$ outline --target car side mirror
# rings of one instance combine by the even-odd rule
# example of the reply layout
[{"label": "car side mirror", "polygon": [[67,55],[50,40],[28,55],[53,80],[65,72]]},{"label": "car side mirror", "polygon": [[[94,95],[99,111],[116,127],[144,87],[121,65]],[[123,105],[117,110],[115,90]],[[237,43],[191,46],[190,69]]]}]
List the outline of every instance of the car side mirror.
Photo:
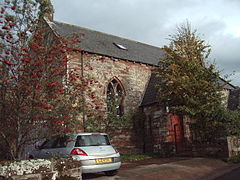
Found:
[{"label": "car side mirror", "polygon": [[38,141],[35,145],[35,149],[40,150],[41,149],[41,145]]},{"label": "car side mirror", "polygon": [[35,145],[35,149],[40,150],[40,148],[41,150],[40,145]]}]

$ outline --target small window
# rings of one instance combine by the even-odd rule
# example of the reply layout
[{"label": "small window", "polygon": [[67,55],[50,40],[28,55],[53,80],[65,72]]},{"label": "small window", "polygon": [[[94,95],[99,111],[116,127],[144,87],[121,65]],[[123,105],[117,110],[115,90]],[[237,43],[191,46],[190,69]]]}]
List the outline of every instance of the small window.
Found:
[{"label": "small window", "polygon": [[125,95],[123,88],[121,84],[118,80],[114,79],[108,84],[107,91],[107,99],[108,111],[113,113],[119,116],[122,116],[124,112],[123,103]]},{"label": "small window", "polygon": [[113,43],[114,45],[123,50],[127,50],[127,48],[123,45],[117,43]]}]

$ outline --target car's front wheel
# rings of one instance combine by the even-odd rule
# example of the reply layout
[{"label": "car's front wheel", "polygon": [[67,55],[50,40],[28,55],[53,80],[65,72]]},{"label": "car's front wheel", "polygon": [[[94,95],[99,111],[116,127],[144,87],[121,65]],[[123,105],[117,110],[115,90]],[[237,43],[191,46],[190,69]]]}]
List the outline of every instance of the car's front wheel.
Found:
[{"label": "car's front wheel", "polygon": [[105,171],[105,174],[108,176],[112,176],[116,175],[118,171],[116,170],[113,170],[109,171]]}]

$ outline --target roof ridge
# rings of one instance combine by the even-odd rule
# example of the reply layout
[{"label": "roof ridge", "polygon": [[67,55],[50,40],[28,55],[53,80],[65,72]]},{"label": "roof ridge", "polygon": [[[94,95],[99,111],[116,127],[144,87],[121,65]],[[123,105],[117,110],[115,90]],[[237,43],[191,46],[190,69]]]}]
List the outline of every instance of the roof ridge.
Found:
[{"label": "roof ridge", "polygon": [[110,36],[119,38],[123,40],[131,41],[135,43],[141,44],[145,46],[148,46],[162,50],[163,50],[163,48],[156,46],[145,43],[135,40],[133,40],[125,38],[115,35],[103,32],[96,30],[95,30],[88,28],[72,24],[69,24],[64,22],[54,21],[56,20],[52,21],[55,23],[59,23],[65,25],[71,26],[77,28],[82,28],[82,29],[94,32],[99,33]]}]

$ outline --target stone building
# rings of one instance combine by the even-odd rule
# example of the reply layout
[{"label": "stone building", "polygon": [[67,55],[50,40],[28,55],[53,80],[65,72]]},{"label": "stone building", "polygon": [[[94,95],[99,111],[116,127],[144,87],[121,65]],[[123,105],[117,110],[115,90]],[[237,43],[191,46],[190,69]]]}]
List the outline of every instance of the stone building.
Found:
[{"label": "stone building", "polygon": [[[115,136],[112,138],[113,142],[122,153],[144,152],[153,152],[165,154],[170,152],[174,153],[183,149],[183,143],[190,138],[190,133],[187,125],[188,119],[172,114],[168,114],[166,107],[160,107],[157,98],[158,89],[154,85],[159,79],[151,72],[158,64],[160,58],[164,56],[164,51],[160,48],[100,32],[76,26],[49,20],[45,18],[46,23],[49,27],[54,35],[66,37],[72,34],[76,34],[81,35],[81,42],[79,45],[82,51],[69,54],[69,66],[80,70],[82,76],[90,76],[97,80],[98,85],[94,90],[97,97],[102,101],[101,108],[106,109],[106,99],[113,94],[121,99],[118,108],[119,114],[130,112],[138,112],[143,115],[136,116],[131,128],[124,131],[115,132]],[[234,89],[234,86],[226,84],[227,91]],[[96,108],[97,105],[91,102],[91,108]]]},{"label": "stone building", "polygon": [[[169,113],[166,112],[167,110],[160,106],[158,100],[157,102],[158,88],[154,85],[161,79],[157,78],[152,72],[152,74],[149,80],[147,88],[145,92],[144,97],[140,106],[143,110],[146,116],[145,122],[145,150],[148,152],[153,152],[163,154],[167,152],[178,153],[182,153],[186,152],[191,151],[193,139],[192,135],[190,132],[189,124],[190,120],[188,117]],[[231,109],[234,103],[230,103],[234,101],[232,97],[233,92],[236,92],[236,87],[230,83],[219,77],[219,82],[224,88],[222,92],[225,98],[223,104],[226,108]]]},{"label": "stone building", "polygon": [[240,110],[240,89],[238,88],[230,92],[229,97],[228,105],[228,109],[233,110]]}]

